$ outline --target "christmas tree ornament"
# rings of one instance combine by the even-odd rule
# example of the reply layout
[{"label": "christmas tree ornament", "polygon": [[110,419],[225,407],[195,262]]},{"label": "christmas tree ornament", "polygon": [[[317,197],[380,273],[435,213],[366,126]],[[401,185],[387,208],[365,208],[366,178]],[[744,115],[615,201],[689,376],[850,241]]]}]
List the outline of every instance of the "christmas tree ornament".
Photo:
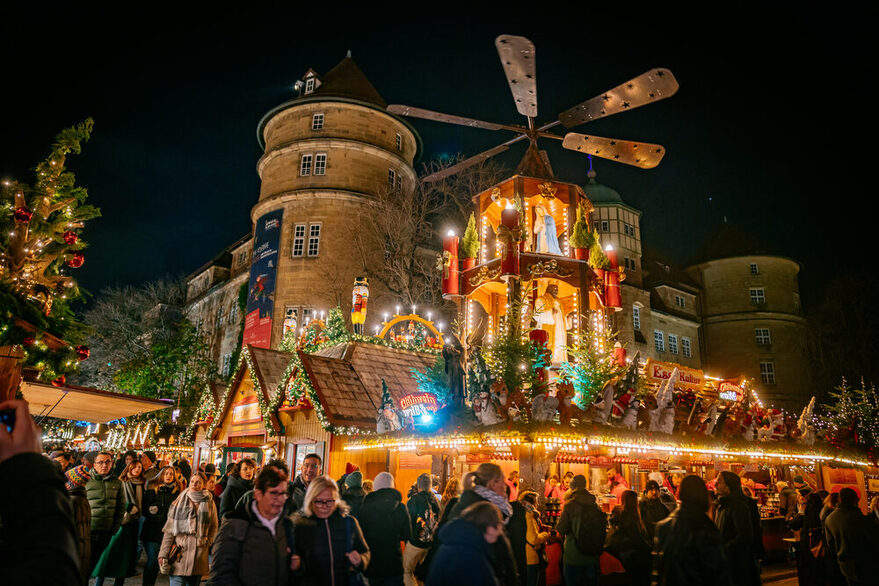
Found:
[{"label": "christmas tree ornament", "polygon": [[13,215],[15,220],[20,223],[29,223],[33,216],[33,212],[25,206],[22,206],[17,208],[13,211]]},{"label": "christmas tree ornament", "polygon": [[32,347],[35,342],[36,341],[34,336],[27,336],[23,338],[22,343],[24,347]]},{"label": "christmas tree ornament", "polygon": [[66,261],[66,264],[72,268],[80,268],[84,263],[84,254],[78,252],[73,254],[71,258]]},{"label": "christmas tree ornament", "polygon": [[82,345],[78,345],[75,347],[75,351],[80,361],[87,359],[90,355],[90,350],[88,346]]},{"label": "christmas tree ornament", "polygon": [[75,232],[71,230],[66,230],[62,236],[66,244],[71,245],[76,244],[78,240],[78,236]]},{"label": "christmas tree ornament", "polygon": [[61,375],[55,379],[51,382],[52,385],[58,387],[62,387],[64,386],[66,382],[66,377],[63,375]]}]

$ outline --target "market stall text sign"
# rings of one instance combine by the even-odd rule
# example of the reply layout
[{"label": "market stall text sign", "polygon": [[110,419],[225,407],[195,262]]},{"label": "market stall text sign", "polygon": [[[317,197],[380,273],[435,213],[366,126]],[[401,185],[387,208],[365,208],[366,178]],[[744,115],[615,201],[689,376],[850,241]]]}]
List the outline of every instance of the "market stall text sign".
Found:
[{"label": "market stall text sign", "polygon": [[678,376],[675,385],[678,386],[697,389],[701,388],[705,382],[704,375],[701,370],[692,369],[671,363],[648,360],[645,368],[647,375],[655,382],[664,382],[670,378],[675,368],[678,368]]},{"label": "market stall text sign", "polygon": [[434,412],[439,409],[436,397],[433,393],[420,392],[407,395],[400,399],[400,408],[407,414],[413,416]]},{"label": "market stall text sign", "polygon": [[720,381],[718,388],[718,395],[720,399],[739,402],[743,400],[744,396],[744,390],[734,382],[730,381]]},{"label": "market stall text sign", "polygon": [[262,420],[262,416],[258,400],[256,396],[249,396],[232,405],[232,411],[231,424],[237,424],[251,423]]}]

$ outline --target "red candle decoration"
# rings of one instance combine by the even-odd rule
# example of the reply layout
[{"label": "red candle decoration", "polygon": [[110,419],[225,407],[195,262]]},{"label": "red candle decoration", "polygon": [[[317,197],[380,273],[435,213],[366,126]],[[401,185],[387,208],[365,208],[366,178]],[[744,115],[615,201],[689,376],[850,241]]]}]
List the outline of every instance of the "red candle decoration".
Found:
[{"label": "red candle decoration", "polygon": [[450,230],[443,240],[443,253],[441,261],[442,265],[442,285],[443,295],[454,296],[459,295],[458,260],[458,238],[454,231]]},{"label": "red candle decoration", "polygon": [[616,252],[612,246],[608,245],[605,251],[611,267],[605,273],[605,299],[607,307],[613,308],[617,311],[622,311],[622,306],[620,285],[618,257]]},{"label": "red candle decoration", "polygon": [[498,230],[498,237],[501,248],[501,275],[505,278],[518,278],[520,270],[519,244],[514,240],[513,235],[519,226],[519,212],[514,206],[509,205],[501,212],[501,224]]},{"label": "red candle decoration", "polygon": [[618,341],[614,346],[613,356],[614,360],[619,367],[625,367],[627,363],[627,353],[626,348],[622,346]]},{"label": "red candle decoration", "polygon": [[33,213],[30,209],[24,206],[22,206],[17,208],[13,211],[13,215],[15,220],[20,223],[27,223],[32,219]]},{"label": "red candle decoration", "polygon": [[90,355],[90,350],[88,346],[83,345],[79,345],[75,347],[75,351],[80,361],[87,359]]},{"label": "red candle decoration", "polygon": [[84,255],[78,252],[73,254],[71,258],[66,261],[66,264],[72,268],[77,268],[81,267],[84,263]]},{"label": "red candle decoration", "polygon": [[73,245],[77,243],[78,237],[76,233],[71,230],[66,230],[62,236],[66,244]]}]

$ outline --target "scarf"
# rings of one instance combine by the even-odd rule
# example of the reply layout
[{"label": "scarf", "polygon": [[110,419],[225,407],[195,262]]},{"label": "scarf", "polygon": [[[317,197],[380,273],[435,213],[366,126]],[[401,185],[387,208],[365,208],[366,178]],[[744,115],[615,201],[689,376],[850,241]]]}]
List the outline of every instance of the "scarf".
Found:
[{"label": "scarf", "polygon": [[197,537],[200,545],[206,545],[210,528],[212,499],[211,495],[206,491],[194,491],[188,488],[172,503],[163,531],[174,536],[184,534],[192,534]]},{"label": "scarf", "polygon": [[508,521],[513,512],[512,507],[510,503],[505,496],[501,496],[485,487],[480,485],[474,485],[473,488],[477,495],[490,502],[499,508],[504,518],[504,524]]}]

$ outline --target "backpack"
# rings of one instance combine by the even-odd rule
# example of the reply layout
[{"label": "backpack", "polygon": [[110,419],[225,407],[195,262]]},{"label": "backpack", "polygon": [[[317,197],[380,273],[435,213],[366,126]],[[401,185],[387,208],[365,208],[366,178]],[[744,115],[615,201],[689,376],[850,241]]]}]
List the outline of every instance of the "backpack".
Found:
[{"label": "backpack", "polygon": [[574,542],[578,550],[584,555],[597,556],[601,554],[604,548],[606,533],[606,526],[607,522],[605,514],[596,506],[585,506],[582,515],[575,516],[572,522],[573,534]]}]

